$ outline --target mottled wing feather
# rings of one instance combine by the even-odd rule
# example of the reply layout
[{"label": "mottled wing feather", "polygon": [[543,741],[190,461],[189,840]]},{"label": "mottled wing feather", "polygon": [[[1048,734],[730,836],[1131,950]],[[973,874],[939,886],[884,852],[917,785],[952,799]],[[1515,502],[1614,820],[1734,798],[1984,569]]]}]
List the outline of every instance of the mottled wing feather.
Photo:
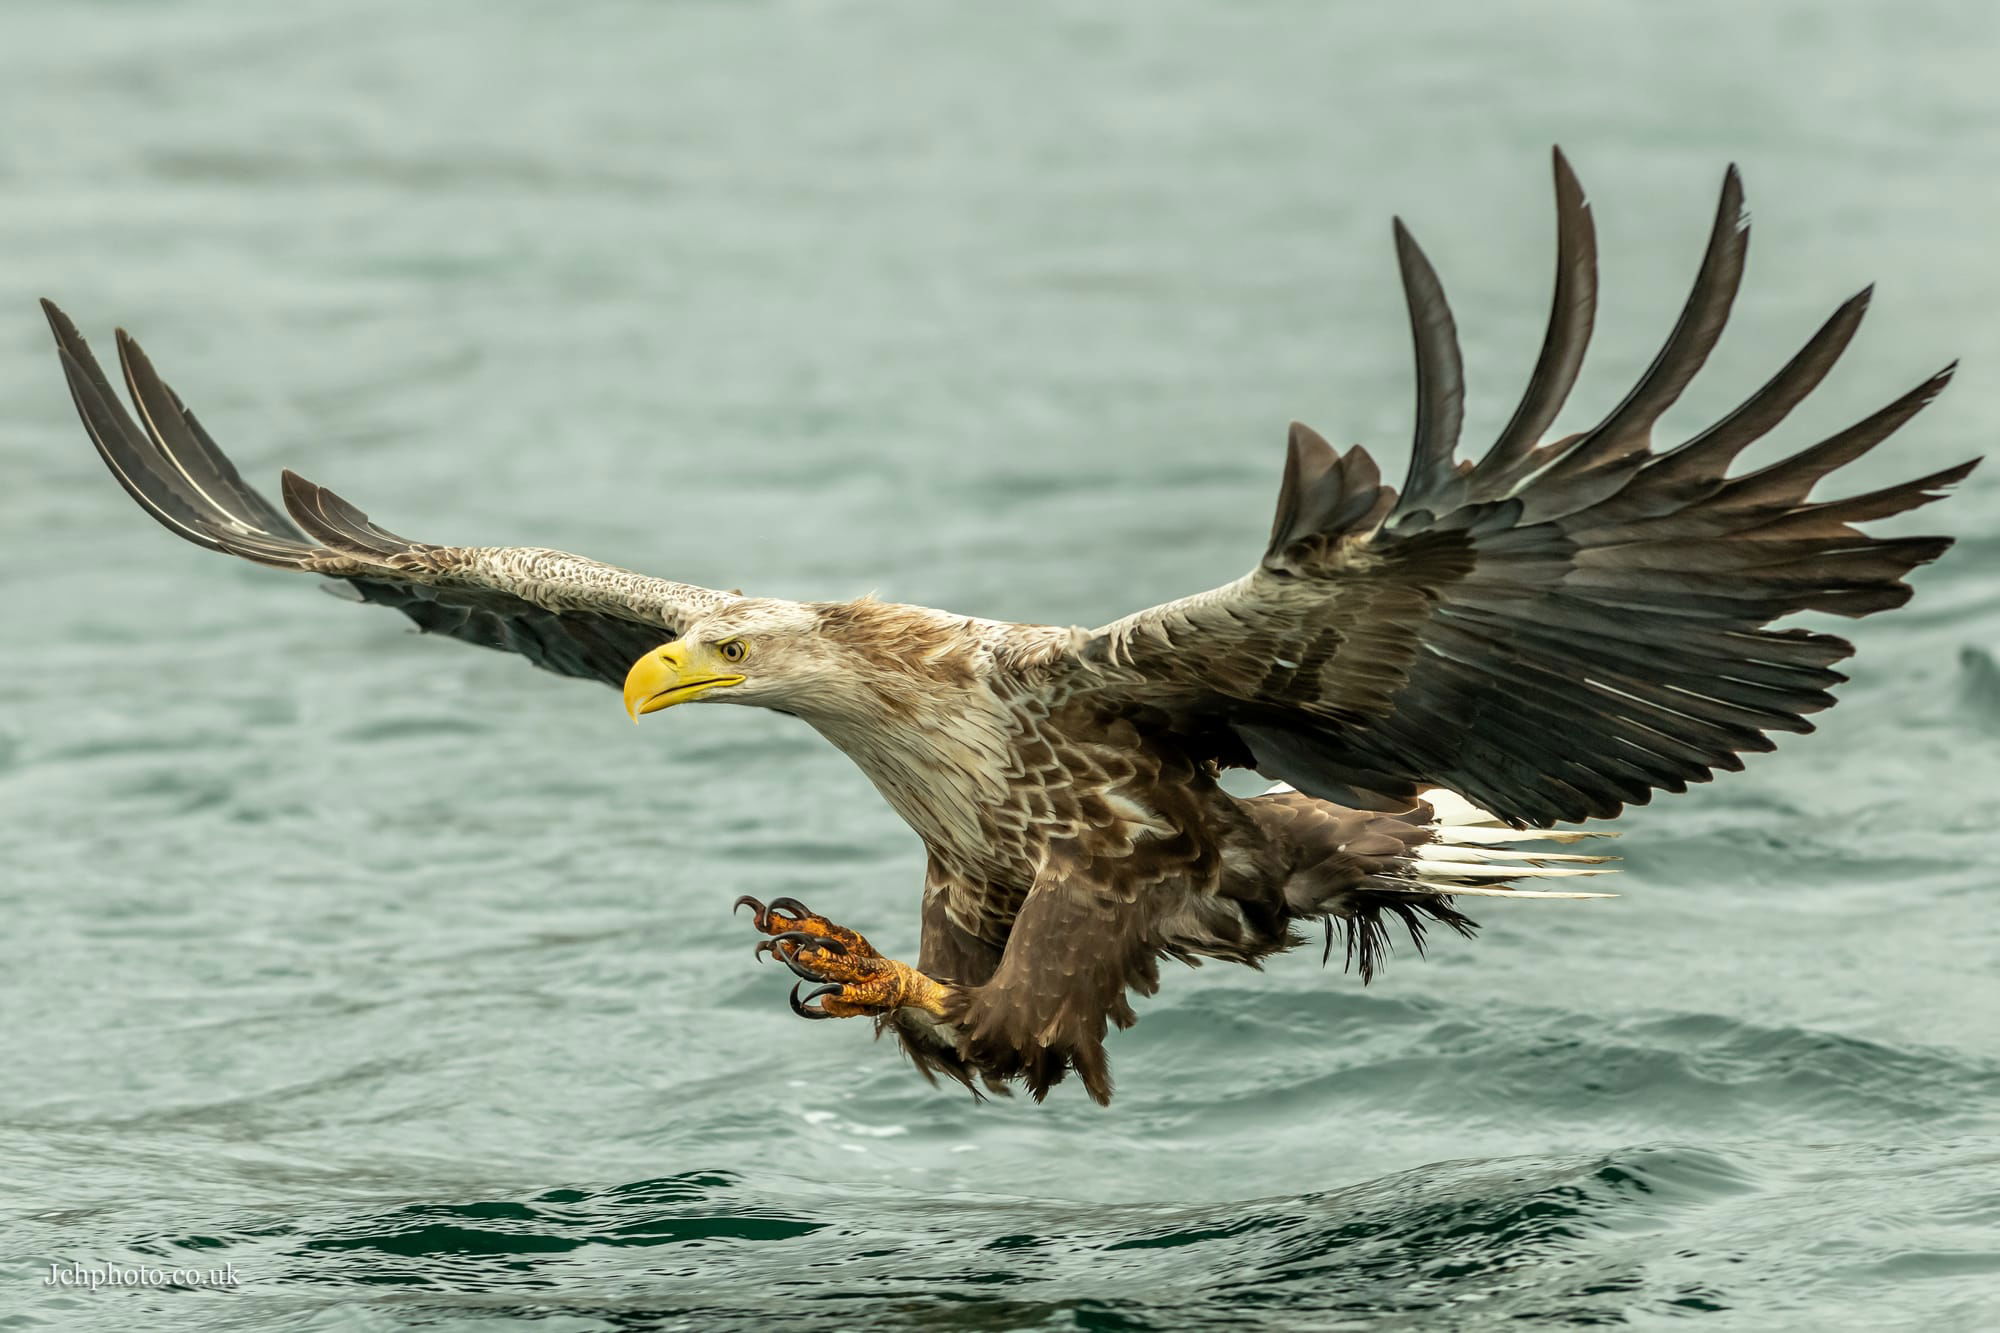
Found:
[{"label": "mottled wing feather", "polygon": [[141,507],[174,533],[200,546],[267,565],[341,579],[361,600],[393,606],[426,631],[522,655],[551,671],[619,685],[634,659],[680,632],[681,627],[732,599],[733,595],[640,574],[553,550],[512,547],[446,547],[417,542],[386,531],[341,497],[288,471],[282,481],[283,511],[253,489],[159,375],[136,342],[120,331],[117,344],[123,380],[139,418],[130,416],[72,322],[53,303],[43,302],[79,415],[108,468]]},{"label": "mottled wing feather", "polygon": [[1520,407],[1498,441],[1476,465],[1455,458],[1461,380],[1450,315],[1432,269],[1399,223],[1396,233],[1418,358],[1418,423],[1409,472],[1400,497],[1360,447],[1340,454],[1309,429],[1294,425],[1270,545],[1257,570],[1230,585],[1135,614],[1085,636],[1067,680],[1117,705],[1146,710],[1210,746],[1225,763],[1246,761],[1318,798],[1379,809],[1407,805],[1428,784],[1452,789],[1519,826],[1598,818],[1741,765],[1740,754],[1773,748],[1768,733],[1810,731],[1806,716],[1829,705],[1849,643],[1829,634],[1769,626],[1795,611],[1861,616],[1907,601],[1906,573],[1947,549],[1948,537],[1871,538],[1853,525],[1925,505],[1972,470],[1970,462],[1851,499],[1811,502],[1814,485],[1882,442],[1945,387],[1950,367],[1851,428],[1760,470],[1730,478],[1729,465],[1817,386],[1850,341],[1870,294],[1846,301],[1783,369],[1732,413],[1679,446],[1656,452],[1652,429],[1713,351],[1741,278],[1748,231],[1739,178],[1731,169],[1699,276],[1674,331],[1637,386],[1597,427],[1549,444],[1537,444],[1575,379],[1595,309],[1594,238],[1583,193],[1557,153],[1558,284],[1542,354]]}]

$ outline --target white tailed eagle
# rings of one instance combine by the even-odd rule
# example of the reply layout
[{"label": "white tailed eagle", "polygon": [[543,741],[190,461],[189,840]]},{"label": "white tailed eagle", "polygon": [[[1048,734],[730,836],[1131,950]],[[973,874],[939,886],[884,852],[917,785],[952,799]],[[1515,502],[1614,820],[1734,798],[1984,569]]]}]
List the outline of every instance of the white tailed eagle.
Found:
[{"label": "white tailed eagle", "polygon": [[[1769,626],[1795,611],[1864,616],[1907,601],[1905,575],[1951,545],[1939,536],[1869,537],[1855,525],[1923,506],[1970,472],[1973,461],[1849,499],[1812,500],[1816,484],[1885,440],[1945,387],[1949,367],[1859,423],[1758,470],[1730,476],[1731,462],[1818,386],[1857,329],[1870,293],[1846,301],[1774,377],[1722,420],[1673,447],[1654,449],[1651,432],[1715,348],[1743,272],[1748,223],[1733,167],[1691,295],[1665,344],[1629,395],[1587,431],[1542,441],[1577,377],[1598,293],[1592,215],[1560,151],[1555,161],[1558,260],[1553,309],[1538,362],[1514,416],[1477,462],[1457,457],[1464,382],[1453,320],[1433,269],[1399,221],[1393,232],[1414,335],[1417,396],[1412,454],[1401,488],[1384,485],[1372,457],[1293,424],[1270,541],[1256,567],[1234,582],[1088,629],[998,622],[875,600],[808,604],[705,589],[538,548],[436,546],[393,535],[333,493],[286,471],[282,511],[250,487],[127,334],[116,345],[136,423],[66,316],[45,302],[76,407],[102,458],[139,505],[183,538],[216,551],[337,580],[438,634],[522,654],[538,666],[620,687],[633,717],[686,702],[741,703],[796,714],[856,761],[929,849],[917,966],[899,963],[793,900],[745,900],[767,950],[817,988],[790,1001],[807,1018],[873,1016],[924,1072],[998,1091],[1019,1080],[1038,1098],[1074,1068],[1093,1099],[1109,1100],[1106,1027],[1135,1022],[1126,993],[1155,991],[1160,959],[1257,964],[1322,925],[1366,979],[1399,921],[1421,948],[1427,924],[1472,933],[1456,898],[1602,896],[1518,889],[1514,883],[1603,873],[1595,857],[1520,846],[1590,835],[1545,832],[1709,779],[1830,705],[1850,643],[1819,631]],[[1218,780],[1230,768],[1253,768],[1281,785],[1253,799],[1230,795]]]}]

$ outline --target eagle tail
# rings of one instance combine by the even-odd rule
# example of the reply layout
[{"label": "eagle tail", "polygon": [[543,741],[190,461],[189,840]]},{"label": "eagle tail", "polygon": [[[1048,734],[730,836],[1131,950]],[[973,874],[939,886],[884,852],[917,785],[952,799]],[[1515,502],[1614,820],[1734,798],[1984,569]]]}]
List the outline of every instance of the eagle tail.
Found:
[{"label": "eagle tail", "polygon": [[1431,840],[1415,848],[1406,868],[1413,880],[1408,893],[1579,900],[1617,896],[1600,892],[1572,892],[1506,887],[1508,880],[1537,880],[1616,873],[1603,864],[1617,859],[1609,856],[1551,852],[1514,844],[1547,842],[1572,843],[1588,837],[1617,837],[1610,831],[1514,829],[1455,793],[1433,788],[1421,794],[1432,810]]},{"label": "eagle tail", "polygon": [[1422,804],[1400,815],[1349,809],[1305,795],[1280,782],[1249,803],[1251,812],[1273,836],[1294,848],[1300,859],[1282,889],[1291,922],[1317,918],[1327,931],[1324,961],[1331,962],[1337,936],[1344,941],[1345,965],[1369,982],[1392,950],[1392,926],[1400,925],[1419,954],[1425,951],[1428,929],[1439,925],[1463,936],[1473,935],[1477,924],[1452,905],[1456,897],[1586,900],[1616,896],[1600,892],[1514,887],[1515,881],[1535,882],[1611,873],[1608,856],[1550,851],[1532,844],[1572,844],[1585,838],[1618,836],[1611,831],[1515,829],[1458,794],[1440,788],[1421,792]]}]

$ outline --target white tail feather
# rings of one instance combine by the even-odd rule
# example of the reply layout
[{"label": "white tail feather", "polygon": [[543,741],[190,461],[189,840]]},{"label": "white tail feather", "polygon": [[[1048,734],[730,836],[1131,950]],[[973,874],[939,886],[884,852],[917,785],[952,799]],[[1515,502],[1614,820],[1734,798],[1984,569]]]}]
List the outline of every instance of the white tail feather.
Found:
[{"label": "white tail feather", "polygon": [[1490,863],[1498,856],[1511,857],[1535,865],[1552,862],[1587,863],[1602,863],[1619,859],[1606,855],[1589,855],[1570,853],[1545,852],[1538,849],[1519,849],[1509,848],[1498,852],[1479,847],[1433,842],[1419,848],[1417,855],[1424,860],[1477,863]]},{"label": "white tail feather", "polygon": [[1453,791],[1441,788],[1431,788],[1419,792],[1419,797],[1432,807],[1438,826],[1476,825],[1501,825],[1501,820]]},{"label": "white tail feather", "polygon": [[1437,788],[1420,793],[1435,813],[1434,840],[1418,848],[1407,868],[1415,883],[1405,892],[1453,895],[1556,899],[1588,899],[1616,897],[1609,893],[1545,891],[1505,887],[1491,881],[1530,880],[1616,873],[1610,868],[1595,868],[1615,857],[1551,852],[1513,844],[1543,841],[1567,844],[1588,837],[1617,836],[1605,831],[1513,829],[1456,793]]},{"label": "white tail feather", "polygon": [[1527,864],[1444,862],[1419,859],[1410,864],[1411,871],[1420,879],[1450,882],[1466,879],[1477,880],[1519,878],[1542,878],[1592,876],[1617,873],[1613,870],[1596,868],[1542,867]]}]

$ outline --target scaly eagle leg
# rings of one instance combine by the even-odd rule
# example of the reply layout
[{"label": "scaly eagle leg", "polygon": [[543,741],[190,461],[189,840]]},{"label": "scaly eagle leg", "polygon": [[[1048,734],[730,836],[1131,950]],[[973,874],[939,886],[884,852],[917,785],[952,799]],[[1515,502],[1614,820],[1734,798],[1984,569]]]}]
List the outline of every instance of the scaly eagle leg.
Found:
[{"label": "scaly eagle leg", "polygon": [[880,955],[861,935],[813,913],[795,899],[779,898],[766,905],[747,895],[738,899],[736,907],[750,906],[755,927],[768,936],[756,946],[756,956],[773,955],[804,981],[819,983],[818,988],[803,995],[795,984],[789,1001],[794,1012],[809,1019],[865,1016],[878,1017],[908,1008],[943,1015],[949,988],[914,968]]}]

